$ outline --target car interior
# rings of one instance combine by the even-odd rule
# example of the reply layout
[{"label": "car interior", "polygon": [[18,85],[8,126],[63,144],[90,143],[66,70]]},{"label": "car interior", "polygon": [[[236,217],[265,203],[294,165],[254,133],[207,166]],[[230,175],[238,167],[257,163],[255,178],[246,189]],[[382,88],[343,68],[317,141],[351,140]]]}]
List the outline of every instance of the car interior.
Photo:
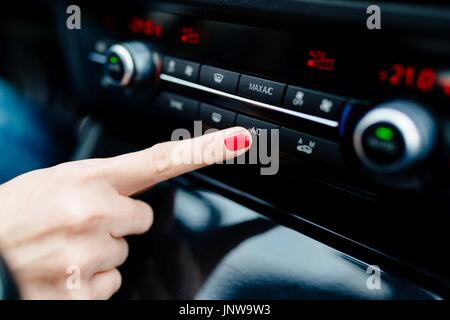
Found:
[{"label": "car interior", "polygon": [[129,237],[130,257],[120,269],[124,282],[112,299],[184,299],[421,300],[442,300],[450,296],[449,233],[450,191],[450,5],[433,0],[381,1],[374,3],[356,0],[191,0],[56,1],[38,0],[8,3],[0,12],[0,184],[28,171],[68,161],[113,156],[146,148],[160,142],[179,139],[174,132],[198,136],[207,130],[241,126],[250,130],[254,143],[249,153],[232,164],[217,164],[162,183],[136,197],[154,207],[155,225],[144,235]]}]

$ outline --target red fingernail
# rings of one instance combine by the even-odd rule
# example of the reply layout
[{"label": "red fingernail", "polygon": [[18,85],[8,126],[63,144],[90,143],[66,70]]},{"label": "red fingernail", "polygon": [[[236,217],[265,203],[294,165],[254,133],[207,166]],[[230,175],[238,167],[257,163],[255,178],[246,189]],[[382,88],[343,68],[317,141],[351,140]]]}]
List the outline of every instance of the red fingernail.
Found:
[{"label": "red fingernail", "polygon": [[250,144],[250,138],[249,134],[245,131],[240,131],[224,139],[225,146],[228,150],[235,151],[243,149],[248,148]]}]

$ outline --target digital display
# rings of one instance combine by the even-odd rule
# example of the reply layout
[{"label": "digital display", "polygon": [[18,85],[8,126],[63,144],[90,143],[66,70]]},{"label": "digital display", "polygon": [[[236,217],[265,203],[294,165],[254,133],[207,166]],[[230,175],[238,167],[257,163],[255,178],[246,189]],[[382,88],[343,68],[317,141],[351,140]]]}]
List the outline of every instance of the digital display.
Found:
[{"label": "digital display", "polygon": [[393,86],[401,86],[409,88],[416,89],[423,92],[427,92],[432,90],[435,86],[437,82],[436,71],[430,68],[424,68],[418,69],[413,66],[406,66],[402,64],[397,64],[392,65],[387,68],[381,69],[379,73],[379,81],[382,83],[387,83]]},{"label": "digital display", "polygon": [[447,96],[450,96],[450,73],[440,73],[433,68],[428,67],[420,68],[410,65],[395,63],[386,68],[382,68],[379,70],[378,79],[380,83],[388,84],[393,87],[402,87],[411,89],[426,93],[435,90],[439,90]]},{"label": "digital display", "polygon": [[[277,30],[170,14],[161,12],[148,11],[140,14],[109,16],[104,22],[104,26],[111,26],[115,20],[115,30],[120,32],[123,39],[138,38],[146,39],[165,53],[196,62],[243,73],[252,74],[273,80],[337,94],[356,93],[362,98],[370,97],[375,92],[374,85],[377,89],[377,99],[394,94],[421,94],[431,95],[438,94],[450,97],[450,71],[447,67],[447,61],[439,61],[412,51],[395,47],[398,42],[395,38],[379,43],[375,41],[368,43],[363,39],[350,37],[341,38],[338,31],[306,29],[288,30]],[[429,65],[417,65],[414,61],[429,61]]]},{"label": "digital display", "polygon": [[159,39],[165,38],[166,39],[177,39],[183,43],[196,45],[200,44],[200,31],[196,28],[192,26],[184,25],[179,26],[176,30],[173,29],[173,25],[167,25],[165,29],[163,26],[165,22],[164,19],[158,18],[155,19],[132,16],[127,23],[127,30],[131,33],[137,35],[146,36],[150,38]]},{"label": "digital display", "polygon": [[335,58],[330,58],[332,57],[327,56],[327,52],[319,50],[311,50],[309,53],[309,58],[307,61],[307,67],[310,68],[325,71],[333,71],[335,67]]},{"label": "digital display", "polygon": [[162,25],[160,24],[155,23],[153,20],[149,19],[144,19],[136,17],[132,17],[129,22],[128,25],[128,29],[131,33],[144,35],[150,37],[162,38]]},{"label": "digital display", "polygon": [[184,43],[195,44],[197,44],[196,45],[200,43],[200,34],[199,32],[194,30],[194,28],[190,27],[182,27],[181,30],[180,40]]}]

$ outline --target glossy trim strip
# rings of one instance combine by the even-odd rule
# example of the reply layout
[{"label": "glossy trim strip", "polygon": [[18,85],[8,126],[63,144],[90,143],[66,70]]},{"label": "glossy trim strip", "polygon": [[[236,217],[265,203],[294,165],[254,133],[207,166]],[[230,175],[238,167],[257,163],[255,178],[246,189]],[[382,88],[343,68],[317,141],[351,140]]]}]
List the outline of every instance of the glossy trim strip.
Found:
[{"label": "glossy trim strip", "polygon": [[188,81],[162,73],[160,76],[161,80],[192,88],[203,91],[215,94],[247,103],[260,107],[291,115],[328,126],[333,127],[339,127],[339,122],[307,114],[286,109],[254,100],[246,98],[214,89],[195,83]]}]

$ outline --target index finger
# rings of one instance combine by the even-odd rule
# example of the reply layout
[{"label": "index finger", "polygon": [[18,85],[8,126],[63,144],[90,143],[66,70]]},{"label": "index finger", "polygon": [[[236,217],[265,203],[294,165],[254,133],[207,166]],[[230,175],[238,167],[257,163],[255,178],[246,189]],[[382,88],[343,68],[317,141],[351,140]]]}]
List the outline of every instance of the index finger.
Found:
[{"label": "index finger", "polygon": [[150,148],[144,150],[106,159],[98,169],[103,177],[121,194],[127,196],[148,188],[160,182],[215,163],[219,163],[238,156],[246,152],[251,147],[252,137],[248,130],[242,127],[234,127],[194,138],[177,141],[171,141],[157,144]]}]

